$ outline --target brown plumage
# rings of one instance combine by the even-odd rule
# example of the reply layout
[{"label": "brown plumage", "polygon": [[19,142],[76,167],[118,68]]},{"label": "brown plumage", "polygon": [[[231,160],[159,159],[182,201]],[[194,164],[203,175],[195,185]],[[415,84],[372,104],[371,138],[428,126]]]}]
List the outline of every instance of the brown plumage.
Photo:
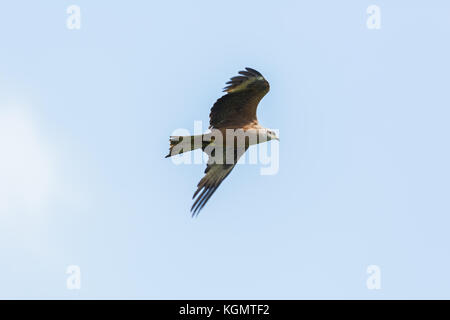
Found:
[{"label": "brown plumage", "polygon": [[[266,140],[262,141],[258,138],[257,143],[274,139],[278,139],[275,133],[259,125],[256,112],[259,103],[271,88],[260,72],[246,67],[246,71],[239,71],[240,76],[232,77],[224,89],[225,95],[217,100],[210,111],[210,125],[211,133],[200,136],[172,137],[168,157],[184,152],[200,148],[209,155],[209,160],[204,176],[197,185],[197,189],[193,196],[195,200],[191,210],[193,216],[197,215],[220,185],[233,169],[241,156],[245,153],[251,143],[245,139],[245,145],[238,146],[235,139],[230,143],[226,140],[225,130],[230,129],[241,129],[245,132],[254,131],[265,136]],[[220,145],[215,134],[222,133],[224,144]],[[218,150],[222,150],[223,156],[216,155]]]},{"label": "brown plumage", "polygon": [[238,76],[231,78],[224,90],[227,94],[218,99],[211,109],[210,116],[210,128],[249,128],[258,124],[256,112],[259,102],[268,92],[270,88],[269,84],[259,72],[250,68],[246,68],[247,71],[242,71],[238,72],[243,76]]}]

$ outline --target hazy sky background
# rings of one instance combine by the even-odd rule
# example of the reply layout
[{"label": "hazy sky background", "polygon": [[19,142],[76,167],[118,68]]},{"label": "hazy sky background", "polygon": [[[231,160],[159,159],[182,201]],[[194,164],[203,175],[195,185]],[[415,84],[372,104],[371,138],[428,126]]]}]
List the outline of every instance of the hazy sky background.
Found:
[{"label": "hazy sky background", "polygon": [[[3,1],[0,11],[0,298],[106,298],[195,299],[244,298],[289,299],[312,298],[450,298],[450,189],[449,112],[450,2],[442,1],[73,1]],[[194,120],[208,121],[209,109],[219,96],[226,81],[247,65],[261,71],[271,84],[271,90],[259,107],[259,120],[263,125],[280,130],[280,169],[277,175],[262,176],[259,165],[238,165],[195,220],[190,217],[191,197],[203,173],[204,165],[176,165],[164,157],[168,149],[168,136],[177,128],[193,129]],[[70,264],[81,267],[81,290],[66,289],[66,269]],[[73,3],[81,7],[81,30],[68,30],[66,8]],[[381,30],[368,30],[366,8],[373,3],[381,7]],[[381,267],[381,290],[367,290],[368,265]]]}]

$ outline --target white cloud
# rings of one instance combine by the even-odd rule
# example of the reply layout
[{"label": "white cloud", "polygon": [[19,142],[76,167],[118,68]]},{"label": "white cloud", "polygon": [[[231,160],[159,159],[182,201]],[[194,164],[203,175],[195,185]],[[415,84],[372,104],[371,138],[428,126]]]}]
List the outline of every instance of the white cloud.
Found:
[{"label": "white cloud", "polygon": [[18,224],[23,219],[40,219],[49,201],[50,196],[55,189],[54,159],[51,152],[32,119],[30,113],[26,109],[13,106],[0,106],[0,224]]}]

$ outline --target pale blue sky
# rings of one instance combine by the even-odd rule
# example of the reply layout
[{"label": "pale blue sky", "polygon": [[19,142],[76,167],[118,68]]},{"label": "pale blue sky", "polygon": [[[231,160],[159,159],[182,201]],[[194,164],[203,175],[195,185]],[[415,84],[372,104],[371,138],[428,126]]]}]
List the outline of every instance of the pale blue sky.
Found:
[{"label": "pale blue sky", "polygon": [[[312,298],[450,298],[449,136],[450,4],[444,1],[92,1],[8,1],[0,5],[0,148],[0,298],[114,298],[187,299],[244,298],[289,299]],[[177,166],[164,157],[168,149],[168,136],[177,128],[193,129],[194,120],[208,121],[208,112],[228,78],[247,66],[260,70],[271,84],[271,90],[260,105],[259,118],[263,125],[280,130],[280,171],[274,176],[259,175],[260,166],[237,166],[196,219],[190,218],[191,197],[205,167],[198,165]],[[70,265],[81,266],[81,290],[67,290],[65,270]],[[366,289],[366,267],[373,264],[381,267],[381,290]],[[67,7],[73,3],[81,7],[81,30],[66,29]],[[381,7],[381,30],[368,30],[366,8],[373,3]]]}]

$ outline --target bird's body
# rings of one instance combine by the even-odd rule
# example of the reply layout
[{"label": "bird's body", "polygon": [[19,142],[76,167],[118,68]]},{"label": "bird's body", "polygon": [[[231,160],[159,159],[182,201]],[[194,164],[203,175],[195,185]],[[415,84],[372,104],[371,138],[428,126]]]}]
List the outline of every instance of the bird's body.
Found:
[{"label": "bird's body", "polygon": [[247,67],[245,71],[240,71],[238,76],[231,78],[224,90],[227,94],[218,99],[211,109],[210,116],[210,126],[211,132],[196,136],[170,137],[170,152],[166,157],[201,148],[210,157],[205,171],[205,175],[200,181],[194,194],[195,200],[191,210],[195,216],[203,207],[222,182],[230,173],[240,158],[250,146],[278,138],[274,132],[261,126],[257,119],[256,111],[259,103],[269,90],[269,84],[259,72]]}]

